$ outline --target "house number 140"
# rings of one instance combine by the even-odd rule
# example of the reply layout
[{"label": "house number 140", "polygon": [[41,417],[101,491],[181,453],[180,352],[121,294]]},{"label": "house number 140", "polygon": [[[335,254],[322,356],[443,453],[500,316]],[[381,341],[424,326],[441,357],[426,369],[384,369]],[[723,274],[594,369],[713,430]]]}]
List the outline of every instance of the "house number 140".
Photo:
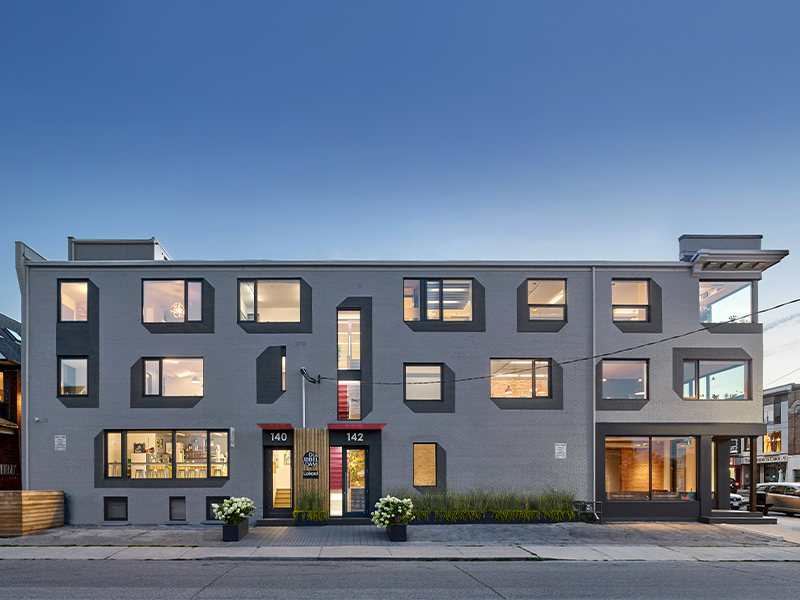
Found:
[{"label": "house number 140", "polygon": [[287,441],[287,435],[285,432],[281,432],[277,433],[273,432],[271,434],[271,440],[274,441]]}]

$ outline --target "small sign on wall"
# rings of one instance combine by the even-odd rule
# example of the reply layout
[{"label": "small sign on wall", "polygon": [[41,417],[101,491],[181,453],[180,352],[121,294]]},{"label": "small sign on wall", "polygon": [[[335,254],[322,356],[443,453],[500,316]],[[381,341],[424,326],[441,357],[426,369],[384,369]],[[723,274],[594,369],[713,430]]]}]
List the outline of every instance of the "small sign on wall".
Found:
[{"label": "small sign on wall", "polygon": [[66,451],[66,435],[55,435],[55,451]]},{"label": "small sign on wall", "polygon": [[567,443],[555,443],[555,459],[567,459]]},{"label": "small sign on wall", "polygon": [[303,479],[318,479],[319,477],[319,473],[318,469],[313,471],[303,471]]}]

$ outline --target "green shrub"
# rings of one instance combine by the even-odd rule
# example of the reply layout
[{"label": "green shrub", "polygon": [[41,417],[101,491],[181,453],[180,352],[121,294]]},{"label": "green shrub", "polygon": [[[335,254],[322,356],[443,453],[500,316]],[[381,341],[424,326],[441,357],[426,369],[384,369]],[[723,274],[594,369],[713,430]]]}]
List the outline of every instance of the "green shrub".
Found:
[{"label": "green shrub", "polygon": [[[414,490],[405,489],[388,492],[394,496],[412,498],[414,505],[414,514],[422,516],[428,513],[447,513],[466,512],[472,514],[491,512],[496,514],[511,511],[522,511],[526,512],[537,511],[544,513],[571,514],[574,496],[571,492],[552,490],[540,492],[528,492],[511,489],[492,491],[481,489],[433,491],[418,492]],[[478,518],[471,515],[470,520]]]},{"label": "green shrub", "polygon": [[325,511],[325,494],[319,491],[307,490],[297,491],[295,495],[295,510],[304,512],[309,511]]}]

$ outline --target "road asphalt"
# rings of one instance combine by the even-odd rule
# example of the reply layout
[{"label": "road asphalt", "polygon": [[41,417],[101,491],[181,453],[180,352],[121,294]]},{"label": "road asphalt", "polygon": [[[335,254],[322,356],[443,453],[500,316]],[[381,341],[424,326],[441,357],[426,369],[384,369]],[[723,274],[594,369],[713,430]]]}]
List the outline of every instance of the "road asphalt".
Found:
[{"label": "road asphalt", "polygon": [[[284,561],[499,561],[651,561],[662,562],[781,561],[800,562],[800,535],[794,540],[775,533],[769,526],[737,526],[690,523],[628,523],[606,524],[562,523],[549,525],[409,525],[407,542],[389,542],[384,531],[371,526],[281,527],[254,527],[243,540],[233,543],[221,542],[221,526],[66,526],[24,536],[0,538],[0,560],[144,560],[167,561],[185,560]],[[792,534],[794,527],[789,520],[780,530]]]}]

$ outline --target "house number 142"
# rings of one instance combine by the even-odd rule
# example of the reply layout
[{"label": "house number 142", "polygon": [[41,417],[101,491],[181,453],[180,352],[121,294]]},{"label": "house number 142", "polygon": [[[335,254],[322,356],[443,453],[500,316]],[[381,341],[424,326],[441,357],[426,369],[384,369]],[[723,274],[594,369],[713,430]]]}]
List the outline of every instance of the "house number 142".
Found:
[{"label": "house number 142", "polygon": [[363,442],[364,438],[363,433],[347,433],[347,441],[352,441]]}]

